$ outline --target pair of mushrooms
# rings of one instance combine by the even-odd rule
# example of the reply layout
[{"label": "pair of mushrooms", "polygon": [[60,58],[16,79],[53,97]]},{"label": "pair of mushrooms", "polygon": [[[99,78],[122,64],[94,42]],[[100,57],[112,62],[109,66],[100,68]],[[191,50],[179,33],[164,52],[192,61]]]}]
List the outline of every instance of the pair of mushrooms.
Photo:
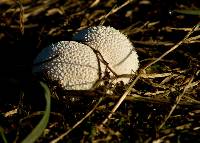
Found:
[{"label": "pair of mushrooms", "polygon": [[[89,90],[93,87],[95,83],[99,78],[100,73],[104,74],[105,70],[109,67],[118,75],[125,74],[129,74],[134,73],[138,69],[139,63],[137,54],[132,44],[126,36],[115,29],[111,27],[99,26],[94,27],[90,27],[79,32],[73,36],[72,41],[62,41],[52,44],[41,51],[34,61],[33,73],[46,73],[50,80],[58,82],[64,90]],[[125,83],[129,82],[127,78],[120,78]],[[109,64],[106,67],[105,61]],[[98,55],[102,55],[99,57]]]}]

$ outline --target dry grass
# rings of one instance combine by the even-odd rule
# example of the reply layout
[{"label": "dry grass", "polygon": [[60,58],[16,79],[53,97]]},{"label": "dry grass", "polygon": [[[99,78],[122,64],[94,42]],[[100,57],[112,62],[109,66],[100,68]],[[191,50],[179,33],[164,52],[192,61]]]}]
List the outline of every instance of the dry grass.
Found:
[{"label": "dry grass", "polygon": [[[108,25],[112,26],[126,34],[134,44],[138,53],[140,62],[140,68],[136,75],[122,75],[130,78],[130,84],[126,85],[122,83],[114,84],[110,82],[94,91],[88,92],[72,92],[63,91],[57,87],[53,86],[55,83],[49,83],[53,95],[51,113],[49,123],[43,135],[37,142],[57,142],[61,140],[65,142],[150,142],[158,143],[165,142],[199,142],[200,124],[199,120],[200,114],[200,52],[199,48],[200,38],[199,33],[200,29],[198,24],[200,16],[191,14],[185,15],[172,11],[181,9],[185,10],[192,9],[197,9],[200,5],[195,1],[168,1],[162,2],[158,0],[152,1],[133,1],[135,0],[119,1],[112,0],[100,2],[100,0],[90,1],[85,1],[69,0],[65,2],[57,0],[40,0],[33,2],[29,0],[2,0],[0,3],[0,55],[1,71],[0,122],[8,142],[20,142],[33,128],[41,117],[35,114],[40,110],[43,110],[45,102],[41,95],[41,90],[38,83],[38,79],[32,75],[31,70],[32,62],[34,58],[41,49],[53,42],[61,40],[70,40],[73,33],[87,27],[97,25]],[[27,118],[24,122],[20,122],[23,118]]]}]

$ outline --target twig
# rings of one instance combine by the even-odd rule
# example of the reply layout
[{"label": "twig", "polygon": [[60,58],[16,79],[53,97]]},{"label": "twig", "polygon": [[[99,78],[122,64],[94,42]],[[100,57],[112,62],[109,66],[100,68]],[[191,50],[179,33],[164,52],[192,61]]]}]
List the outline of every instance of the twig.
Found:
[{"label": "twig", "polygon": [[[111,71],[109,72],[112,72],[114,76],[118,77],[117,73],[110,67],[108,62],[106,61],[101,53],[102,52],[100,52],[92,47],[88,44],[86,42],[80,41],[78,42],[82,42],[80,43],[84,44],[91,48],[96,55],[98,60],[100,60],[106,67],[107,68]],[[100,64],[99,67],[100,69]]]},{"label": "twig", "polygon": [[61,140],[66,136],[73,130],[77,127],[87,118],[94,112],[97,107],[101,102],[103,98],[100,98],[98,102],[93,108],[90,112],[89,112],[80,120],[74,125],[72,126],[74,127],[72,127],[66,132],[62,134],[57,138],[51,141],[50,143],[56,143],[60,141]]},{"label": "twig", "polygon": [[99,51],[94,49],[95,48],[92,48],[95,54],[97,54],[98,59],[103,63],[106,67],[107,68],[117,77],[118,77],[117,73],[111,68],[109,67],[109,63],[105,60],[103,56]]},{"label": "twig", "polygon": [[[134,102],[132,103],[139,102],[151,103],[160,104],[170,104],[173,102],[168,98],[163,97],[167,95],[170,93],[170,90],[161,90],[156,92],[148,92],[149,95],[151,95],[155,96],[154,98],[150,97],[151,96],[146,97],[142,96],[144,94],[137,93],[131,93],[130,96],[126,96],[125,101]],[[119,95],[118,95],[111,93],[111,94],[96,90],[92,91],[89,91],[91,92],[85,91],[70,91],[70,93],[69,95],[67,91],[65,94],[67,99],[68,97],[66,96],[71,96],[76,98],[79,97],[83,97],[87,98],[90,97],[97,100],[103,95],[104,99],[109,99],[115,101],[118,99],[119,99]],[[179,103],[179,105],[187,106],[200,107],[200,101],[197,100],[186,96],[184,97],[190,100],[190,101],[181,100]],[[190,84],[189,88],[193,88],[199,86],[193,84],[194,82]],[[63,101],[64,103],[66,102],[64,101]]]},{"label": "twig", "polygon": [[22,35],[24,34],[24,11],[23,6],[21,0],[18,0],[16,1],[19,6],[20,10],[20,15],[19,16],[20,20],[19,25],[20,23],[19,27]]},{"label": "twig", "polygon": [[167,51],[154,61],[150,63],[146,66],[145,67],[143,70],[145,71],[146,69],[159,61],[171,52],[178,48],[180,45],[186,41],[187,41],[188,37],[195,31],[196,31],[197,28],[198,30],[199,24],[195,25],[191,30],[192,31],[189,31],[187,35],[182,39],[184,40],[182,40],[175,45]]},{"label": "twig", "polygon": [[132,91],[132,88],[139,79],[140,77],[140,73],[136,78],[131,84],[123,95],[119,100],[112,110],[111,112],[108,116],[102,123],[100,126],[102,126],[106,124],[108,120],[112,117],[113,114],[118,108],[124,100],[128,94]]},{"label": "twig", "polygon": [[123,4],[118,7],[111,9],[111,11],[105,15],[102,16],[98,19],[96,20],[101,20],[100,25],[103,25],[106,19],[107,18],[111,15],[117,12],[124,7],[133,1],[134,0],[127,0],[127,1],[123,3]]},{"label": "twig", "polygon": [[170,112],[169,113],[162,123],[158,128],[159,131],[165,124],[167,120],[168,120],[175,109],[180,102],[181,99],[184,95],[188,89],[189,87],[190,89],[190,84],[191,84],[194,78],[194,76],[192,76],[189,81],[188,83],[185,87],[181,95],[178,96],[175,103],[171,108]]},{"label": "twig", "polygon": [[90,6],[90,8],[92,8],[98,5],[100,1],[101,0],[95,0]]},{"label": "twig", "polygon": [[160,60],[168,54],[174,50],[178,47],[184,42],[186,41],[184,40],[188,40],[187,39],[199,26],[199,24],[197,24],[197,25],[193,27],[193,28],[184,38],[184,39],[177,43],[177,44],[167,51],[157,59],[146,66],[142,69],[141,70],[140,74],[136,77],[136,79],[132,82],[128,88],[122,96],[114,107],[111,112],[107,117],[102,123],[100,126],[101,127],[103,127],[112,116],[113,114],[118,108],[124,100],[129,93],[131,92],[132,88],[139,79],[140,78],[142,73],[146,73],[145,72],[146,69],[154,64]]},{"label": "twig", "polygon": [[158,46],[162,45],[161,46],[163,45],[164,46],[170,46],[174,45],[174,43],[166,41],[165,42],[159,41],[155,41],[150,40],[146,41],[132,41],[133,43],[143,45],[152,46],[156,46],[154,45]]},{"label": "twig", "polygon": [[146,22],[140,26],[138,27],[135,26],[139,24],[142,22],[137,22],[134,24],[123,30],[120,30],[128,36],[129,35],[131,35],[139,33],[145,33],[145,32],[150,30],[150,32],[152,28],[153,30],[158,23],[159,25],[159,21],[152,22],[148,21]]},{"label": "twig", "polygon": [[[193,29],[191,28],[183,28],[169,27],[164,28],[167,30],[171,30],[184,31],[191,31]],[[200,29],[200,28],[197,28],[196,31],[199,31]]]},{"label": "twig", "polygon": [[184,42],[187,43],[191,43],[192,40],[192,42],[197,40],[200,39],[200,35],[199,35],[197,36],[196,36],[189,38]]}]

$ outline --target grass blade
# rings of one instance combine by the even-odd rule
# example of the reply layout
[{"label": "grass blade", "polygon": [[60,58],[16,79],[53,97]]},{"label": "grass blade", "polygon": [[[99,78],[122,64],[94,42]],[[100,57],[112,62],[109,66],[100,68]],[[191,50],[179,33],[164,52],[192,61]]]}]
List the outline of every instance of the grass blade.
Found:
[{"label": "grass blade", "polygon": [[181,14],[194,15],[200,16],[200,9],[196,10],[176,10],[174,11]]},{"label": "grass blade", "polygon": [[0,125],[0,133],[2,138],[4,142],[4,143],[8,143],[4,134],[4,130]]},{"label": "grass blade", "polygon": [[50,114],[50,104],[51,102],[50,98],[51,100],[50,96],[51,98],[50,92],[48,88],[44,83],[40,82],[41,86],[43,87],[45,92],[46,106],[44,114],[42,118],[35,128],[32,131],[22,142],[23,143],[32,143],[36,141],[41,135],[46,127],[48,123]]}]

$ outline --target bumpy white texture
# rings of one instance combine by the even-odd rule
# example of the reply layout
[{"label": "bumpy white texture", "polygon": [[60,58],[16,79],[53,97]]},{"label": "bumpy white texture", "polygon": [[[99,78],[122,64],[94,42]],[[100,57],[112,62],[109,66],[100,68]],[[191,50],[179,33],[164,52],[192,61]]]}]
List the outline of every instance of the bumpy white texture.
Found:
[{"label": "bumpy white texture", "polygon": [[[98,72],[98,63],[97,58],[92,49],[89,47],[83,44],[73,41],[63,41],[56,43],[49,46],[43,49],[39,54],[34,61],[34,64],[36,64],[33,68],[33,72],[42,72],[46,73],[49,78],[54,81],[58,81],[62,88],[66,90],[86,90],[91,89],[94,83],[99,79]],[[37,64],[37,63],[41,63],[42,64]]]},{"label": "bumpy white texture", "polygon": [[[99,26],[95,26],[97,27],[90,27],[81,31],[74,35],[72,39],[76,41],[79,41],[99,51],[102,55],[104,59],[108,62],[110,67],[119,75],[124,74],[130,74],[136,72],[139,66],[138,56],[132,44],[128,38],[123,34],[119,31],[111,27]],[[127,78],[123,78],[122,80],[126,83],[128,82]]]}]

